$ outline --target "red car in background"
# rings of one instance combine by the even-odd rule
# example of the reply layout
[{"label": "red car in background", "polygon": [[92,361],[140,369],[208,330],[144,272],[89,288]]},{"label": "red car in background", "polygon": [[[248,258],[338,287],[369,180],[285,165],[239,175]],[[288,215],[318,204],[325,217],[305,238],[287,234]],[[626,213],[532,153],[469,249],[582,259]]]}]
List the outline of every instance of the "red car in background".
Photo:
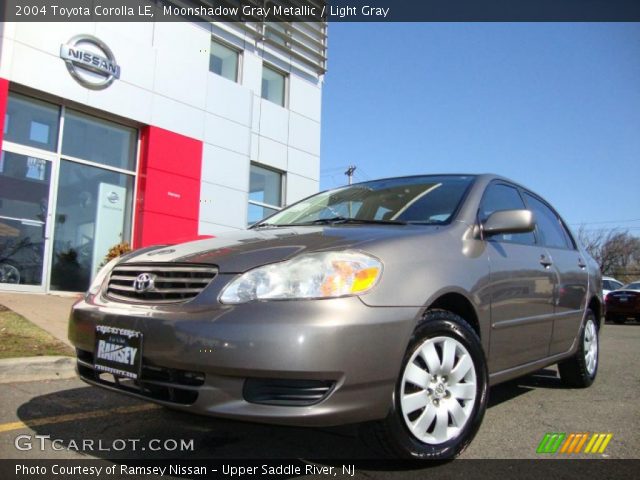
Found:
[{"label": "red car in background", "polygon": [[606,308],[606,320],[619,324],[625,323],[628,318],[634,318],[640,322],[640,280],[629,284],[617,290],[612,291],[607,294],[605,298]]}]

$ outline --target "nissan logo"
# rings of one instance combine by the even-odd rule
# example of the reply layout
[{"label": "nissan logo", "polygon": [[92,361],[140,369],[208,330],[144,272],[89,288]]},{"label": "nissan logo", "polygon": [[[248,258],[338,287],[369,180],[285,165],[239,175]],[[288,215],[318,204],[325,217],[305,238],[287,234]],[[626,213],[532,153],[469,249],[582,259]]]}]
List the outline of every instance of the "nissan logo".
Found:
[{"label": "nissan logo", "polygon": [[114,204],[118,202],[119,200],[119,196],[116,192],[112,191],[107,195],[107,199],[110,203]]},{"label": "nissan logo", "polygon": [[154,288],[155,280],[155,276],[151,274],[147,273],[142,273],[136,277],[133,283],[134,290],[138,293],[143,293],[151,290]]},{"label": "nissan logo", "polygon": [[116,79],[120,78],[120,69],[110,48],[101,40],[91,35],[83,34],[72,37],[67,44],[62,44],[60,48],[60,57],[65,61],[67,69],[73,78],[79,83],[89,89],[98,90],[106,88]]}]

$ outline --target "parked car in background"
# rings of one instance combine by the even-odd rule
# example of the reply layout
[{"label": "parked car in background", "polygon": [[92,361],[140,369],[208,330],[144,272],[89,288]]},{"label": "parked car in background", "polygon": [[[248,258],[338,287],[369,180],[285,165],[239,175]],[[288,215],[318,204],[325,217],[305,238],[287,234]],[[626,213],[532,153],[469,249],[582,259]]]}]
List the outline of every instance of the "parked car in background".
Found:
[{"label": "parked car in background", "polygon": [[607,295],[611,291],[616,290],[624,286],[624,284],[616,279],[611,277],[603,276],[602,280],[603,290],[603,297]]},{"label": "parked car in background", "polygon": [[607,294],[605,298],[606,306],[606,319],[615,323],[621,324],[632,318],[640,321],[640,280],[631,283]]},{"label": "parked car in background", "polygon": [[472,440],[482,422],[491,386],[557,363],[563,384],[573,387],[590,387],[598,371],[598,343],[602,311],[602,284],[598,266],[579,245],[557,212],[542,197],[504,178],[491,175],[428,175],[369,181],[319,193],[290,206],[245,230],[180,245],[149,247],[113,260],[101,270],[84,298],[73,306],[68,335],[76,349],[78,373],[85,382],[193,413],[286,425],[325,426],[361,422],[364,439],[399,457],[418,459],[450,458],[459,454]]}]

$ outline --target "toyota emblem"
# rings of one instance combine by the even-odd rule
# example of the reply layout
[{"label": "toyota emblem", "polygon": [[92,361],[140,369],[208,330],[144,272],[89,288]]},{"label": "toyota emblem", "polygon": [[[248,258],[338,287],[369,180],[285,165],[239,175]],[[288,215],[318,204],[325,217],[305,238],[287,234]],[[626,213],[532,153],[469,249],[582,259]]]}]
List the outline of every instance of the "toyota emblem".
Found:
[{"label": "toyota emblem", "polygon": [[155,280],[155,276],[151,274],[147,273],[142,273],[134,280],[133,284],[134,290],[138,293],[143,293],[152,290],[154,287]]}]

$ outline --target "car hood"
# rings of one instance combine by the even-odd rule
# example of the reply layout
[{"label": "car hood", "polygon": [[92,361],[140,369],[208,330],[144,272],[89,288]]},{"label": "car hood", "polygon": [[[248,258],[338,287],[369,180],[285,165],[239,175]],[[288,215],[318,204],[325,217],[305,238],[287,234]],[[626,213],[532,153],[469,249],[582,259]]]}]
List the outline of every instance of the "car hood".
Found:
[{"label": "car hood", "polygon": [[344,225],[340,226],[301,227],[258,229],[228,232],[214,238],[169,246],[160,247],[129,256],[123,263],[158,263],[172,262],[216,265],[221,273],[241,273],[258,266],[285,260],[299,254],[319,251],[353,249],[368,247],[374,247],[376,243],[396,240],[437,230],[442,227],[415,226],[407,225],[400,226],[388,225]]}]

